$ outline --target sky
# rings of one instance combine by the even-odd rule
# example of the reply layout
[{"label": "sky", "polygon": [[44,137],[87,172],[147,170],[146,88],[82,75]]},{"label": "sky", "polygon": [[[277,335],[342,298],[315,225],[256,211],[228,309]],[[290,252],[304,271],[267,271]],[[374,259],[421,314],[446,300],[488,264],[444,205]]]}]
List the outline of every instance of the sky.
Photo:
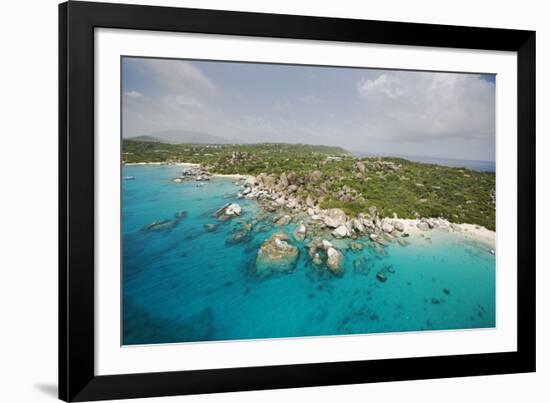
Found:
[{"label": "sky", "polygon": [[349,151],[385,155],[409,155],[491,161],[495,161],[495,75],[309,66],[169,59],[122,58],[123,138],[177,130],[206,133],[237,142],[276,142],[318,144],[341,146]]}]

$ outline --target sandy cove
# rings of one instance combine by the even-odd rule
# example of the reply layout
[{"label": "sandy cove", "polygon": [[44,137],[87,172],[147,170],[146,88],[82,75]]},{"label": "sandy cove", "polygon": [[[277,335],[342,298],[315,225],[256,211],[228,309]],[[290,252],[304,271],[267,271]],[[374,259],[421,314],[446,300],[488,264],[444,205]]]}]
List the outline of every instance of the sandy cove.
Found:
[{"label": "sandy cove", "polygon": [[251,178],[253,178],[255,177],[251,175],[235,174],[212,174],[211,176],[214,178],[226,178],[238,180],[247,180]]},{"label": "sandy cove", "polygon": [[[496,232],[474,224],[463,223],[461,224],[453,224],[448,228],[449,232],[456,234],[469,239],[483,243],[492,249],[495,249],[496,243]],[[418,224],[423,221],[420,219],[416,219],[388,218],[389,221],[398,221],[403,223],[406,232],[414,236],[430,236],[434,231],[438,231],[438,228],[436,228],[425,231],[418,228]]]}]

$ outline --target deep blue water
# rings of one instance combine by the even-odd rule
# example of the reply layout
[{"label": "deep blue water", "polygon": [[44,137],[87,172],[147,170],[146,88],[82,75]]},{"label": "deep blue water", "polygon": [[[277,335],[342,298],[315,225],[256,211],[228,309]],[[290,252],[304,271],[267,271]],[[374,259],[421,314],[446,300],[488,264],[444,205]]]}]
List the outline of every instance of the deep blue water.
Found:
[{"label": "deep blue water", "polygon": [[[466,240],[454,234],[430,231],[430,240],[410,236],[408,246],[393,245],[376,249],[365,239],[362,252],[344,251],[344,275],[340,278],[310,264],[304,244],[291,238],[290,242],[300,248],[300,257],[295,272],[258,279],[252,271],[258,248],[274,231],[285,231],[290,235],[296,224],[274,228],[268,220],[256,223],[250,241],[231,245],[225,243],[234,230],[253,220],[259,211],[255,202],[234,198],[238,189],[231,179],[215,179],[198,188],[196,182],[174,183],[169,180],[182,170],[174,166],[125,166],[123,176],[135,176],[135,180],[123,180],[123,345],[134,344],[289,337],[495,327],[495,260],[487,246]],[[243,216],[221,223],[211,214],[230,200],[243,206]],[[171,219],[181,209],[188,213],[174,228],[156,232],[145,232],[142,227],[156,220]],[[379,270],[386,270],[388,280],[382,284],[375,278]],[[359,270],[353,268],[353,260],[364,259],[365,265]],[[216,224],[213,233],[206,230],[203,224]],[[344,250],[347,241],[335,241],[335,245]]]},{"label": "deep blue water", "polygon": [[[496,165],[495,161],[465,160],[459,159],[441,158],[422,156],[400,155],[386,155],[389,156],[400,157],[411,161],[424,163],[441,165],[450,167],[461,168],[465,168],[482,172],[496,172]],[[359,157],[366,157],[387,156],[381,154],[357,152],[355,155]]]}]

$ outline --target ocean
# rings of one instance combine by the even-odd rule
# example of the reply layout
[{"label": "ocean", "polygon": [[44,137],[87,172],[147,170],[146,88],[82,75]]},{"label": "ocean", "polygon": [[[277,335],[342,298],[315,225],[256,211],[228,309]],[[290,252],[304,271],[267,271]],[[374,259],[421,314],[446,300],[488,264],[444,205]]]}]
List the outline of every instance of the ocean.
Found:
[{"label": "ocean", "polygon": [[[123,166],[123,177],[134,176],[134,180],[123,180],[122,227],[123,248],[122,277],[122,344],[126,345],[354,334],[483,328],[495,327],[495,259],[487,245],[468,240],[456,234],[431,230],[428,238],[409,236],[407,247],[395,243],[383,248],[374,248],[371,242],[363,239],[364,250],[356,252],[345,250],[348,241],[333,241],[344,253],[344,274],[340,278],[310,263],[305,243],[290,238],[290,242],[301,250],[294,272],[260,278],[253,271],[258,248],[271,234],[281,231],[291,235],[297,223],[275,228],[269,220],[256,223],[250,237],[239,243],[227,242],[242,224],[252,222],[259,212],[256,202],[236,198],[238,187],[229,178],[215,178],[201,186],[195,181],[175,183],[170,180],[181,172],[181,166],[143,166]],[[242,216],[219,222],[212,214],[227,202],[238,202],[243,209]],[[159,220],[171,220],[168,228],[158,231],[145,231],[144,226]],[[378,271],[385,271],[387,278],[385,283],[375,279]],[[175,214],[183,211],[180,219],[174,220]]]},{"label": "ocean", "polygon": [[361,158],[383,156],[403,158],[413,162],[417,162],[440,165],[458,168],[465,168],[482,172],[496,172],[496,161],[467,160],[421,156],[407,155],[391,155],[371,153],[357,152],[354,155]]}]

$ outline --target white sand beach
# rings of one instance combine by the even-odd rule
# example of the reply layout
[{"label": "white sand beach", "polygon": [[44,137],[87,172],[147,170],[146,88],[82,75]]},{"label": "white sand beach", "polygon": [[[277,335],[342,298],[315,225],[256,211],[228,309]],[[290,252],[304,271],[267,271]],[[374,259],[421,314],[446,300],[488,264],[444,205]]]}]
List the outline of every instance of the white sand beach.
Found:
[{"label": "white sand beach", "polygon": [[[454,224],[450,227],[448,227],[448,231],[475,241],[481,242],[488,245],[492,249],[494,249],[496,245],[496,232],[475,224],[461,223],[463,224]],[[427,231],[421,230],[417,225],[422,221],[419,219],[404,219],[399,218],[395,219],[387,219],[390,221],[398,221],[404,223],[405,231],[411,235],[416,236],[429,236],[442,230],[437,228],[431,229]]]}]

